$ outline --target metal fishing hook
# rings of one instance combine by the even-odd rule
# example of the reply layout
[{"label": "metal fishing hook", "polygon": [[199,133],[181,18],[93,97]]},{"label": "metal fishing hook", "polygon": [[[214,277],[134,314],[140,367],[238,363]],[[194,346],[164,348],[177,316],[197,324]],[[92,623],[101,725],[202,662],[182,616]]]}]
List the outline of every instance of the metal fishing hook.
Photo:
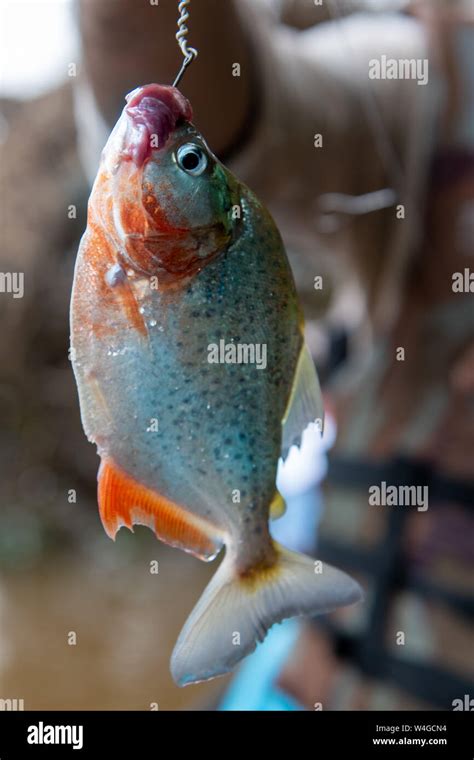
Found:
[{"label": "metal fishing hook", "polygon": [[187,7],[191,0],[180,0],[178,7],[178,11],[180,15],[178,19],[178,30],[176,37],[179,46],[184,57],[184,60],[180,70],[173,84],[174,87],[177,87],[183,76],[186,69],[197,56],[199,51],[192,47],[188,47],[187,40],[188,30],[186,23],[189,17],[189,12]]}]

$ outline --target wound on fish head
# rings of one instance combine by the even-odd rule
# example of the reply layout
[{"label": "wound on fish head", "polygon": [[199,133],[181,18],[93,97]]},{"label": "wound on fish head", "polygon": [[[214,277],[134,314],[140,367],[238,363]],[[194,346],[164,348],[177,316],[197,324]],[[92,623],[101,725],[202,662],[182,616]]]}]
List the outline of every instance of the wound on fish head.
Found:
[{"label": "wound on fish head", "polygon": [[176,88],[155,84],[149,84],[136,89],[126,96],[127,105],[124,110],[128,118],[128,124],[129,130],[124,155],[128,155],[138,167],[142,166],[146,159],[150,156],[153,146],[160,148],[165,145],[170,134],[180,122],[192,122],[192,108],[189,102]]},{"label": "wound on fish head", "polygon": [[239,185],[229,172],[221,165],[191,122],[192,110],[188,101],[176,88],[152,84],[134,90],[127,98],[127,103],[103,154],[103,180],[98,192],[109,199],[106,208],[102,199],[100,216],[106,223],[120,253],[119,264],[143,276],[158,275],[162,285],[174,284],[196,273],[218,254],[224,251],[235,234],[239,219],[233,219],[232,209],[240,202]]}]

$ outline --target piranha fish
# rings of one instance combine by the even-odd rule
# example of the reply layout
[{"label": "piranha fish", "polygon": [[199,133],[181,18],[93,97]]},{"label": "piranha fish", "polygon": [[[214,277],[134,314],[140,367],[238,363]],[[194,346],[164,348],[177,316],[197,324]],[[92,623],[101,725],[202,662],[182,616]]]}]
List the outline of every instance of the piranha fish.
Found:
[{"label": "piranha fish", "polygon": [[[359,600],[360,586],[343,572],[286,549],[272,540],[267,522],[285,509],[275,485],[277,466],[310,423],[322,424],[323,411],[317,376],[303,338],[301,314],[288,261],[275,223],[256,197],[220,163],[192,122],[192,109],[186,98],[175,88],[150,83],[133,91],[106,145],[88,206],[88,226],[81,242],[76,263],[71,308],[71,353],[86,436],[96,444],[101,460],[98,476],[98,504],[105,531],[113,539],[121,526],[146,525],[153,529],[159,539],[208,562],[225,546],[225,557],[182,629],[171,658],[171,673],[180,686],[225,674],[254,649],[274,623],[292,616],[318,614]],[[228,351],[228,346],[265,347],[265,364],[257,367],[250,351]]]}]

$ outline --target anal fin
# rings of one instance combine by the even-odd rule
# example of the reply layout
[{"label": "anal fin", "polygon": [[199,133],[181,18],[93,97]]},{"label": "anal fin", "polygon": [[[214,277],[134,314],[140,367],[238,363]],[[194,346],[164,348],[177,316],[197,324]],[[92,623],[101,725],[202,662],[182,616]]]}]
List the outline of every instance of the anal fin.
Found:
[{"label": "anal fin", "polygon": [[136,481],[110,461],[105,460],[101,464],[98,475],[98,499],[100,516],[107,535],[114,540],[117,532],[123,526],[130,528],[135,524],[144,525],[153,530],[159,540],[190,553],[205,561],[209,561],[217,555],[223,544],[223,540],[217,528],[207,521]]}]

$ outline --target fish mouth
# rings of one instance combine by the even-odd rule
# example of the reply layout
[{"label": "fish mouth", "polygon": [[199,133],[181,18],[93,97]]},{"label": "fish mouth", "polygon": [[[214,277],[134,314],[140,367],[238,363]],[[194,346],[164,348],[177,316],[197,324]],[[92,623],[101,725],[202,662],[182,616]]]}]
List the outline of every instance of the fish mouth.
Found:
[{"label": "fish mouth", "polygon": [[121,155],[132,160],[137,167],[141,168],[150,155],[152,150],[163,149],[170,135],[180,124],[191,121],[193,114],[191,105],[181,92],[174,87],[152,83],[138,88],[134,90],[126,96],[127,104],[124,109],[124,114],[127,120],[127,131],[126,148]]}]

